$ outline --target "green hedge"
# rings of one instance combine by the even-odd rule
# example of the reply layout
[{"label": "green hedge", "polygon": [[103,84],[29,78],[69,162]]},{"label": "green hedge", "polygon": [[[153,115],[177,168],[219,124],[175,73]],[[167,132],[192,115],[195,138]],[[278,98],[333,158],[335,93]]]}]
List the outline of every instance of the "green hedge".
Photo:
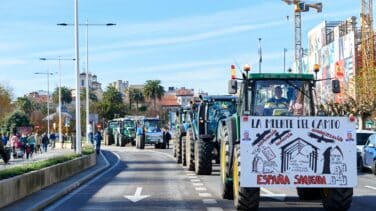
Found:
[{"label": "green hedge", "polygon": [[[17,166],[1,170],[0,171],[0,180],[16,176],[27,173],[33,171],[38,170],[61,163],[68,161],[81,156],[81,155],[74,153],[70,153],[65,155],[54,157],[49,159],[27,164],[21,166]],[[88,155],[94,153],[94,151],[93,147],[89,146],[84,146],[82,150],[82,154],[84,155]]]}]

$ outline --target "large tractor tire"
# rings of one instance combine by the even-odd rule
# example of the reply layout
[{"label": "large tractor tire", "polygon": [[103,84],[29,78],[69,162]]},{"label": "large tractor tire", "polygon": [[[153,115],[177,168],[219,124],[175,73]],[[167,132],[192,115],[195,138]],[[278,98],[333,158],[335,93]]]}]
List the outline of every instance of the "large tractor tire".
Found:
[{"label": "large tractor tire", "polygon": [[176,151],[176,162],[178,163],[182,163],[182,138],[183,137],[179,136],[176,141],[175,143],[176,143],[175,149]]},{"label": "large tractor tire", "polygon": [[176,157],[176,150],[177,152],[176,147],[176,142],[177,142],[175,137],[172,141],[173,143],[173,148],[172,146],[173,153],[173,157],[177,158]]},{"label": "large tractor tire", "polygon": [[182,165],[183,167],[187,165],[186,158],[186,139],[185,137],[187,136],[183,137],[182,138],[181,144],[182,154]]},{"label": "large tractor tire", "polygon": [[241,174],[240,170],[241,166],[240,147],[239,145],[236,145],[234,150],[233,163],[233,191],[234,205],[236,209],[241,210],[258,210],[260,198],[260,189],[258,188],[250,188],[240,187],[240,174]]},{"label": "large tractor tire", "polygon": [[121,135],[119,135],[120,142],[120,146],[123,147],[125,147],[127,142],[125,141],[127,141],[125,136]]},{"label": "large tractor tire", "polygon": [[225,136],[220,138],[220,166],[221,186],[221,192],[222,198],[227,199],[233,199],[233,182],[231,177],[230,176],[229,164],[230,160],[229,144],[228,135],[226,134]]},{"label": "large tractor tire", "polygon": [[299,197],[300,200],[317,200],[321,199],[321,193],[320,195],[321,189],[319,188],[297,188],[297,193]]},{"label": "large tractor tire", "polygon": [[145,147],[145,135],[141,135],[140,138],[140,149],[144,149]]},{"label": "large tractor tire", "polygon": [[322,202],[325,209],[329,211],[345,211],[349,209],[351,205],[352,201],[353,192],[353,188],[323,188],[321,192],[322,198]]},{"label": "large tractor tire", "polygon": [[212,171],[212,142],[210,141],[205,141],[201,139],[200,139],[195,142],[195,171],[197,175],[210,175]]},{"label": "large tractor tire", "polygon": [[193,171],[195,170],[194,153],[194,146],[195,144],[192,130],[189,130],[187,133],[186,140],[185,145],[186,143],[186,162],[188,170]]}]

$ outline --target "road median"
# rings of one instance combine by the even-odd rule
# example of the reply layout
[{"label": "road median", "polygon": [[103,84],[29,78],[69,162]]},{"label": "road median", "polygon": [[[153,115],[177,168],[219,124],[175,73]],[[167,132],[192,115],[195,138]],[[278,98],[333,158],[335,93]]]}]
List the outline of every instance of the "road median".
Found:
[{"label": "road median", "polygon": [[[92,166],[96,165],[96,157],[95,153],[91,153],[91,154],[79,156],[79,155],[70,154],[63,156],[53,158],[33,164],[26,164],[23,166],[16,167],[3,170],[8,172],[3,172],[3,176],[5,177],[13,176],[9,178],[0,180],[0,202],[0,208],[1,208],[36,192],[44,188],[68,178]],[[13,174],[22,174],[17,176]]]}]

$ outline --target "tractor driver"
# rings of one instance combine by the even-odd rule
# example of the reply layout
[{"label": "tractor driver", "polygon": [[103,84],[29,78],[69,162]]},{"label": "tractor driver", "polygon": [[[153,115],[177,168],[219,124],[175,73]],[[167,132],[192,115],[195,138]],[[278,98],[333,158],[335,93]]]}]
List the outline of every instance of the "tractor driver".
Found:
[{"label": "tractor driver", "polygon": [[274,89],[274,96],[267,101],[264,107],[264,115],[272,115],[274,109],[288,109],[289,107],[289,102],[286,98],[282,97],[282,93],[283,93],[282,89],[280,86],[276,86]]}]

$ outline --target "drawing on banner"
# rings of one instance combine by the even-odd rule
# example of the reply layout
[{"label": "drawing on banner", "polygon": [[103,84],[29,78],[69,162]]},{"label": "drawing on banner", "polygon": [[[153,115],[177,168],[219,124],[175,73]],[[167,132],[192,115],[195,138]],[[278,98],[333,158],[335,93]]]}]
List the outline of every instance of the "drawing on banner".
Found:
[{"label": "drawing on banner", "polygon": [[274,173],[278,172],[278,166],[276,162],[274,161],[269,161],[261,156],[255,156],[252,163],[252,172],[259,173],[264,173],[262,174],[269,173]]},{"label": "drawing on banner", "polygon": [[298,138],[281,147],[282,154],[281,167],[282,172],[295,172],[312,173],[312,172],[316,173],[317,169],[317,165],[318,147],[315,146],[300,138]]},{"label": "drawing on banner", "polygon": [[343,173],[347,172],[347,166],[345,162],[342,160],[344,160],[344,156],[342,151],[338,146],[334,147],[335,148],[330,147],[325,150],[323,154],[324,158],[323,170],[323,174],[330,174],[331,176],[331,184],[335,185],[336,184],[343,185],[347,185],[347,176]]}]

